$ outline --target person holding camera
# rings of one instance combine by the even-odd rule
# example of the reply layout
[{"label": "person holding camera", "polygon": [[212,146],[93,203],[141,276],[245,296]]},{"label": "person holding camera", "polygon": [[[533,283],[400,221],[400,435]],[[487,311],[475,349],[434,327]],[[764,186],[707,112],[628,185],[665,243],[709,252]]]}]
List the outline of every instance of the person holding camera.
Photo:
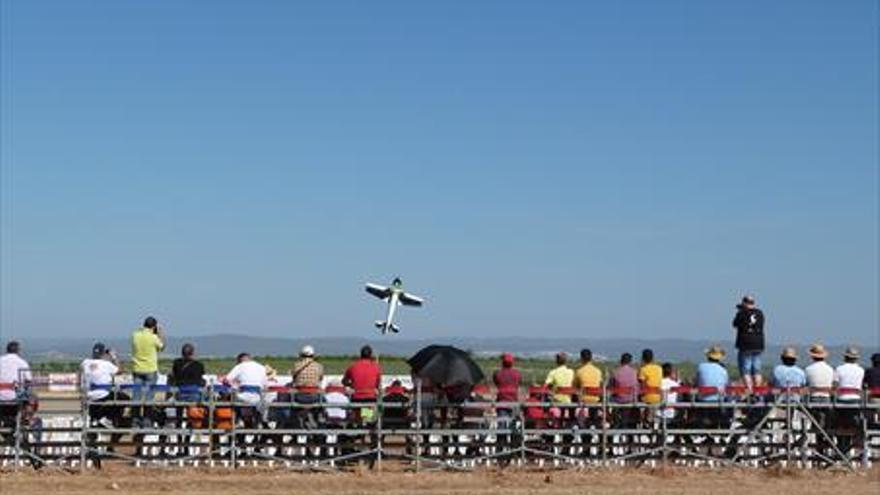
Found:
[{"label": "person holding camera", "polygon": [[[150,316],[145,319],[143,326],[132,333],[131,344],[133,392],[133,400],[149,402],[153,400],[154,394],[152,388],[156,385],[158,377],[158,353],[164,349],[164,334],[155,317]],[[144,427],[150,427],[152,422],[152,408],[142,408],[143,410],[135,412],[136,417],[135,422]]]}]

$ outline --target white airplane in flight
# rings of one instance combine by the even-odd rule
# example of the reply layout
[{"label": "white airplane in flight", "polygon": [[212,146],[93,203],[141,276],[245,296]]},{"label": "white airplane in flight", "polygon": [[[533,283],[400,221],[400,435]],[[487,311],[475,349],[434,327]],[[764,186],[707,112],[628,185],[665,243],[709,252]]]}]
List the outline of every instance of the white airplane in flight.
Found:
[{"label": "white airplane in flight", "polygon": [[425,299],[404,292],[402,282],[399,278],[395,278],[390,286],[386,287],[370,283],[366,283],[366,291],[376,297],[388,302],[388,306],[387,315],[385,321],[376,321],[375,326],[381,330],[383,335],[390,331],[395,333],[399,333],[399,328],[393,322],[394,316],[397,306],[401,305],[421,307]]}]

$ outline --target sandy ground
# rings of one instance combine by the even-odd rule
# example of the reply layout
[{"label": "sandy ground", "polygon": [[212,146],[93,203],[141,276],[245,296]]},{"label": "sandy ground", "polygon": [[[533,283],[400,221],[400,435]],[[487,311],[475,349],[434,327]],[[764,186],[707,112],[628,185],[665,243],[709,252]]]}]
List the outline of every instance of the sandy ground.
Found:
[{"label": "sandy ground", "polygon": [[703,494],[722,495],[739,493],[773,495],[794,493],[799,495],[840,493],[854,495],[880,493],[880,469],[852,474],[817,471],[764,470],[612,469],[598,469],[582,471],[479,471],[471,473],[382,473],[368,472],[315,474],[274,471],[192,471],[154,470],[114,467],[101,472],[92,471],[82,474],[26,471],[0,474],[0,492],[19,495],[63,493],[68,494],[120,493],[133,494],[243,494],[247,495],[293,493],[328,494],[481,494],[652,494]]}]

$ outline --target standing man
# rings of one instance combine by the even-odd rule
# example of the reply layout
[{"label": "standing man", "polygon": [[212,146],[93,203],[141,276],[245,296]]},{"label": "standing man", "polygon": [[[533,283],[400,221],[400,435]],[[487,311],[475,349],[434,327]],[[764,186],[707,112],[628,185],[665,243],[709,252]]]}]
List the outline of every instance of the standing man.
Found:
[{"label": "standing man", "polygon": [[738,365],[740,373],[747,388],[751,392],[755,386],[762,386],[761,363],[761,355],[765,347],[764,328],[765,318],[763,312],[756,307],[755,297],[747,295],[742,298],[741,303],[737,305],[737,312],[732,323],[737,332],[735,345],[738,351]]},{"label": "standing man", "polygon": [[[132,333],[131,342],[133,393],[133,400],[140,401],[152,401],[154,396],[152,389],[156,384],[158,376],[158,353],[164,349],[164,334],[155,317],[150,316],[145,319],[143,326]],[[152,409],[146,408],[135,418],[135,422],[145,427],[149,427],[151,422]]]}]

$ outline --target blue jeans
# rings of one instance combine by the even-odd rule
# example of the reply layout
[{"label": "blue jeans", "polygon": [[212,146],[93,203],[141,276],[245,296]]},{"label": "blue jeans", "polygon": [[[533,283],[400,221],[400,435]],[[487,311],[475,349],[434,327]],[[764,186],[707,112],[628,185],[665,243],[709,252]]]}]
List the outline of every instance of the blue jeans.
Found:
[{"label": "blue jeans", "polygon": [[[157,382],[157,371],[150,373],[132,373],[133,386],[132,393],[132,401],[139,401],[153,402],[155,395],[154,386]],[[134,417],[134,422],[143,426],[149,427],[152,419],[152,408],[148,407],[141,408],[136,406],[131,413]]]},{"label": "blue jeans", "polygon": [[762,367],[761,358],[762,351],[739,351],[738,356],[738,363],[739,371],[741,376],[752,375],[760,375]]}]

